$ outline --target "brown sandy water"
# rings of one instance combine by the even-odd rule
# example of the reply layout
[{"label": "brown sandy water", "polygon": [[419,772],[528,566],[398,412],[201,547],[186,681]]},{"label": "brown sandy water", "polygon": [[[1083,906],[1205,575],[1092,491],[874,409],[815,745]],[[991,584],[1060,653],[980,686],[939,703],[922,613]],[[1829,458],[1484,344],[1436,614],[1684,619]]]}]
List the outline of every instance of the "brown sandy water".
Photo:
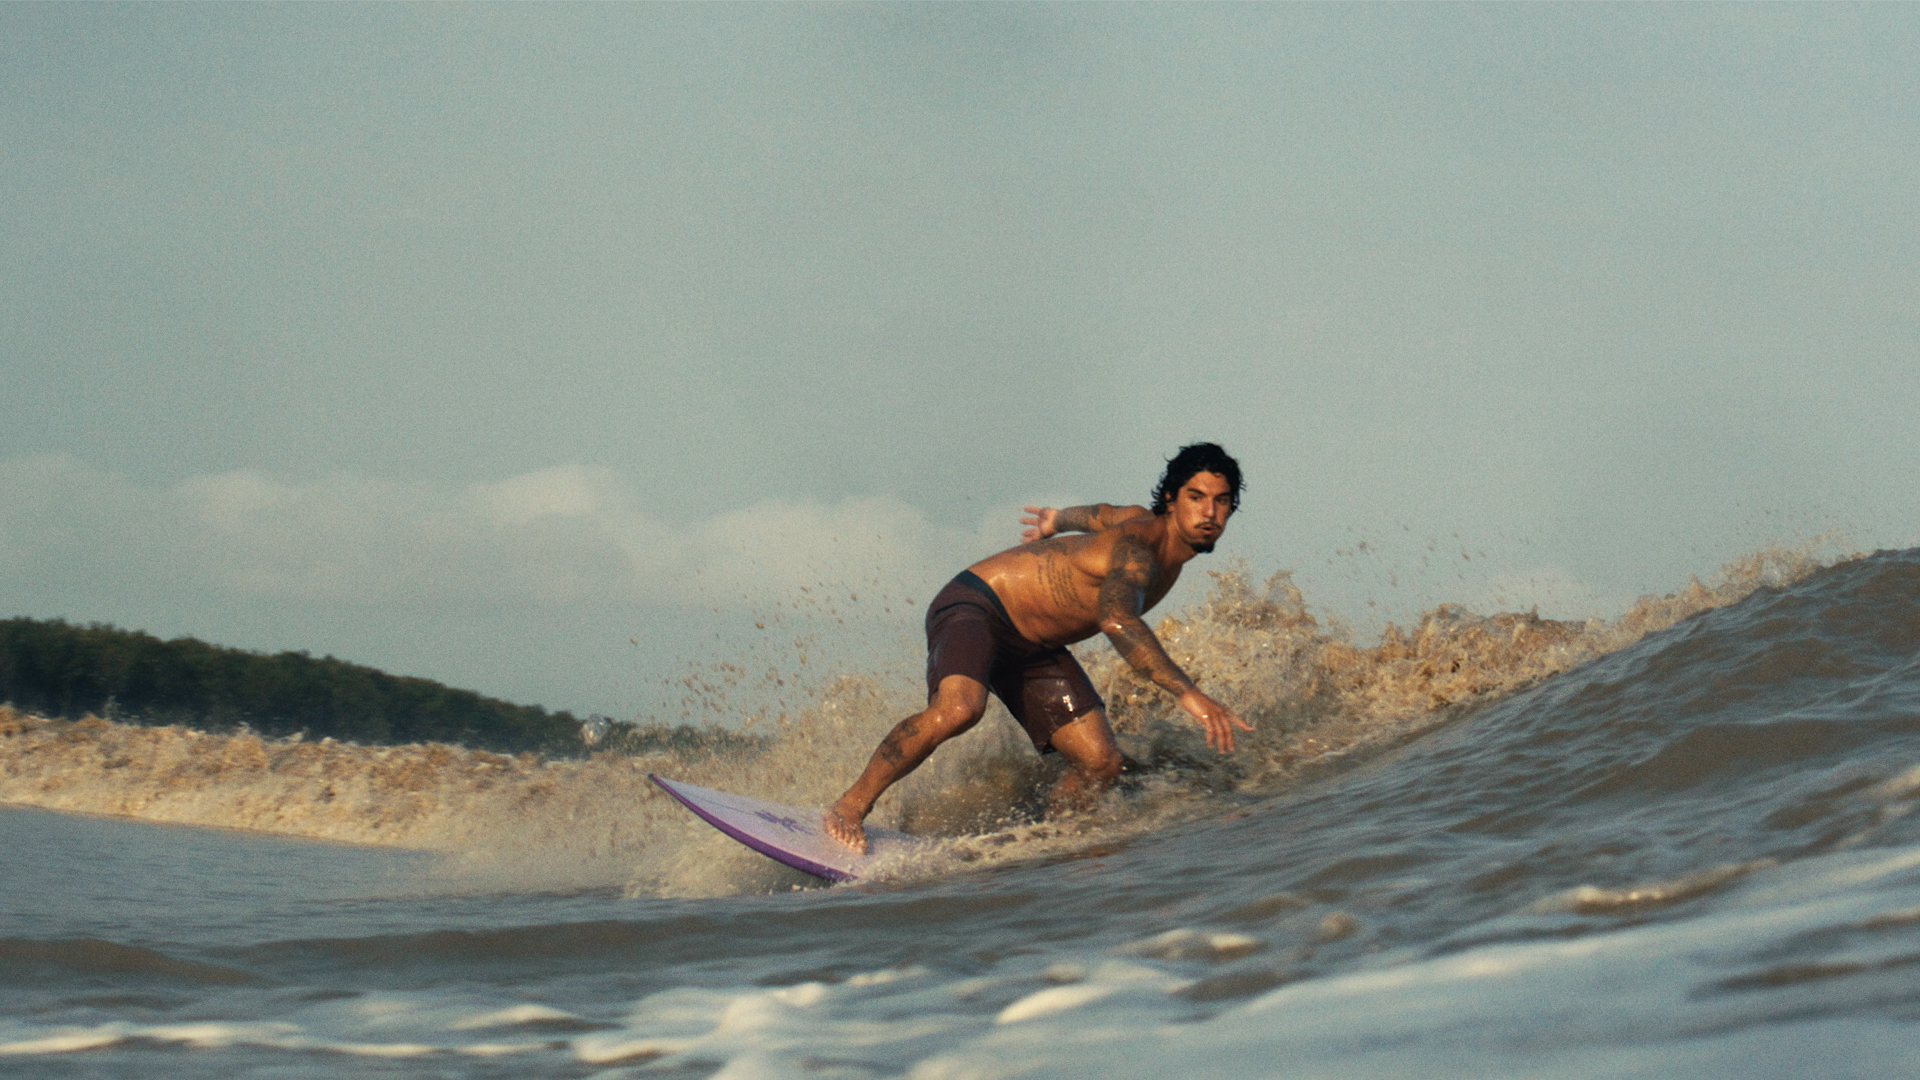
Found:
[{"label": "brown sandy water", "polygon": [[[770,740],[760,753],[598,754],[587,760],[549,761],[434,744],[381,747],[114,723],[92,716],[71,723],[0,711],[0,803],[449,853],[470,869],[488,867],[558,884],[626,884],[632,891],[696,895],[763,888],[783,877],[731,876],[754,864],[698,828],[644,779],[650,771],[804,807],[830,802],[893,723],[912,708],[913,679],[842,675],[792,718],[759,728]],[[1106,838],[1144,833],[1206,810],[1209,792],[1280,792],[1304,770],[1336,768],[1707,610],[1803,577],[1820,565],[1802,552],[1771,551],[1730,564],[1713,583],[1642,600],[1618,620],[1574,623],[1517,614],[1478,615],[1443,605],[1407,631],[1390,625],[1376,644],[1363,647],[1317,623],[1286,573],[1255,587],[1240,573],[1220,573],[1202,604],[1161,620],[1157,630],[1178,663],[1258,726],[1234,758],[1218,758],[1165,696],[1094,642],[1082,652],[1129,755],[1158,767],[1152,798],[1134,801],[1100,832]],[[1036,760],[997,705],[992,720],[947,748],[882,804],[875,822],[946,837],[1005,831],[1017,851],[1039,842],[1030,822],[1055,761]],[[719,879],[704,872],[717,861],[726,871]],[[689,844],[701,853],[680,867]]]},{"label": "brown sandy water", "polygon": [[1,799],[111,818],[0,808],[0,1076],[260,1075],[1017,1077],[1050,1076],[1794,1077],[1899,1075],[1920,1048],[1920,669],[1920,552],[1885,552],[1827,567],[1776,557],[1639,607],[1616,623],[1571,624],[1443,610],[1364,649],[1315,624],[1283,578],[1257,589],[1234,577],[1164,627],[1177,656],[1261,722],[1248,750],[1221,765],[1120,671],[1097,665],[1130,753],[1159,767],[1087,818],[1042,822],[1008,809],[1046,777],[1006,722],[945,749],[883,813],[942,842],[936,854],[892,881],[828,889],[748,853],[647,791],[648,768],[804,805],[823,802],[901,708],[875,679],[842,679],[753,754],[539,762],[434,747],[366,748],[9,716],[0,725]]}]

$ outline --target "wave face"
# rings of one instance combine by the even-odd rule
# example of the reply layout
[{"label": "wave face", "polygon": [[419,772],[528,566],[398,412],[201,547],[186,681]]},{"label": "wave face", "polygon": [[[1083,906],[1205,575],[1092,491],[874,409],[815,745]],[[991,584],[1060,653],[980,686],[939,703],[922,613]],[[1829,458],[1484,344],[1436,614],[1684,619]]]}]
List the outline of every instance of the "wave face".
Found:
[{"label": "wave face", "polygon": [[[407,847],[448,853],[465,873],[495,876],[502,884],[621,885],[634,894],[697,896],[769,891],[803,883],[696,824],[644,779],[648,771],[800,806],[824,805],[839,794],[894,722],[917,709],[918,674],[838,676],[809,706],[755,730],[761,739],[632,755],[605,751],[586,761],[545,761],[435,744],[382,747],[118,724],[92,717],[69,723],[7,713],[0,721],[0,802],[169,823],[254,830],[339,842]],[[1158,690],[1097,643],[1081,655],[1104,696],[1123,751],[1152,767],[1144,788],[1066,831],[1037,823],[1040,795],[1061,764],[1037,758],[997,702],[987,723],[949,745],[880,803],[873,823],[953,839],[949,858],[915,869],[916,876],[940,876],[957,864],[1015,861],[1145,835],[1187,819],[1220,813],[1220,799],[1283,791],[1428,730],[1691,615],[1803,577],[1818,565],[1802,553],[1774,550],[1733,563],[1714,582],[1643,600],[1618,621],[1570,623],[1512,614],[1483,617],[1443,605],[1406,632],[1390,625],[1375,646],[1362,647],[1320,625],[1284,572],[1255,590],[1242,573],[1216,573],[1213,591],[1198,607],[1161,621],[1157,631],[1178,663],[1258,726],[1232,758],[1211,754],[1195,726]],[[746,670],[724,661],[688,683],[724,702]]]},{"label": "wave face", "polygon": [[[1176,658],[1260,724],[1243,753],[1219,760],[1124,669],[1089,651],[1125,747],[1151,771],[1082,819],[1035,821],[1032,801],[1047,774],[1006,720],[954,741],[884,805],[876,821],[943,838],[939,853],[888,882],[827,889],[744,851],[648,790],[646,770],[807,806],[830,799],[905,708],[886,679],[844,678],[755,750],[548,763],[434,747],[374,749],[18,718],[0,720],[0,800],[143,819],[123,822],[5,811],[11,846],[0,945],[0,1064],[86,1061],[96,1076],[308,1066],[349,1071],[372,1058],[425,1056],[450,1075],[586,1075],[606,1067],[690,1075],[1133,1076],[1900,1075],[1920,1038],[1920,581],[1920,551],[1884,552],[1823,567],[1787,554],[1755,558],[1605,624],[1440,610],[1363,648],[1320,627],[1283,575],[1260,588],[1224,574],[1209,600],[1160,627]],[[156,827],[152,821],[220,825],[390,846],[384,851]],[[110,876],[99,852],[146,869]]]}]

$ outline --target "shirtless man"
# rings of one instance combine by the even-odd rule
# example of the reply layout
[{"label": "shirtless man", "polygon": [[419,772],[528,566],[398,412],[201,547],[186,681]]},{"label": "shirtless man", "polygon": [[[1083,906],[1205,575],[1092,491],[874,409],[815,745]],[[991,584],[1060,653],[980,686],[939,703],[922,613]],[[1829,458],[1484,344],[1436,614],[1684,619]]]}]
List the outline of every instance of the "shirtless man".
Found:
[{"label": "shirtless man", "polygon": [[1049,794],[1049,808],[1081,807],[1116,779],[1123,763],[1098,694],[1066,646],[1104,632],[1127,663],[1172,695],[1204,730],[1210,748],[1231,753],[1235,728],[1251,732],[1251,726],[1207,695],[1173,662],[1141,616],[1168,594],[1186,561],[1212,550],[1237,504],[1241,481],[1238,464],[1214,443],[1185,446],[1171,461],[1154,495],[1154,508],[1100,504],[1062,509],[1028,507],[1022,545],[981,560],[953,579],[931,602],[927,618],[929,707],[897,725],[876,750],[859,779],[824,814],[827,832],[858,851],[867,848],[863,822],[882,793],[921,764],[939,744],[975,726],[984,712],[989,689],[1001,699],[1041,753],[1060,752],[1071,766]]}]

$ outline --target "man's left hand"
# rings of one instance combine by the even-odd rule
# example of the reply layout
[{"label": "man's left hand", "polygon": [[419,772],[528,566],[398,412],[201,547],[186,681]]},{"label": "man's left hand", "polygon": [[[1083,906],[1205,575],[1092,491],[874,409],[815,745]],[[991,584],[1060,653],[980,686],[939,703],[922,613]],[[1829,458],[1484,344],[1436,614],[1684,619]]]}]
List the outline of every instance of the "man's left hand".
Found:
[{"label": "man's left hand", "polygon": [[1023,517],[1020,522],[1027,527],[1021,534],[1023,542],[1029,543],[1055,535],[1057,531],[1056,525],[1059,512],[1056,508],[1027,506],[1023,508],[1029,516]]}]

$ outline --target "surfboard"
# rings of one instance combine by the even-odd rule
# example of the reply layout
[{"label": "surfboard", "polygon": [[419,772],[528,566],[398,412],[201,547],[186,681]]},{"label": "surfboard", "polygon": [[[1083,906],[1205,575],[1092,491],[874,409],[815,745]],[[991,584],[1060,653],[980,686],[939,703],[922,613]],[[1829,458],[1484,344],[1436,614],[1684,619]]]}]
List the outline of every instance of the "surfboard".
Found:
[{"label": "surfboard", "polygon": [[867,826],[868,851],[861,855],[824,832],[820,810],[798,808],[672,780],[650,773],[649,779],[713,827],[751,849],[795,869],[833,881],[853,881],[870,875],[879,864],[895,862],[924,848],[925,842],[896,831]]}]

